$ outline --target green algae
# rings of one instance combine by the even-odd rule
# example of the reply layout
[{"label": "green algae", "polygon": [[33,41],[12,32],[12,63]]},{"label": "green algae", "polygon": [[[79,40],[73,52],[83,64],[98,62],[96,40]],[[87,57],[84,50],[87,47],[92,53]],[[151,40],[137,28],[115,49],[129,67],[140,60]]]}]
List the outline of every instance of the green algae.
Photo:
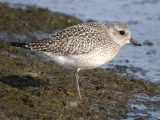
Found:
[{"label": "green algae", "polygon": [[71,16],[57,13],[51,12],[47,9],[43,9],[39,8],[31,7],[26,8],[26,10],[19,8],[9,8],[7,5],[0,3],[0,21],[1,25],[0,26],[0,30],[14,31],[16,33],[26,33],[34,31],[39,30],[47,32],[52,32],[54,28],[55,29],[59,29],[62,28],[76,24],[81,23],[82,21]]},{"label": "green algae", "polygon": [[[0,119],[15,119],[20,120],[33,119],[38,119],[69,120],[80,120],[84,119],[88,120],[95,119],[93,120],[108,119],[118,119],[123,118],[128,119],[126,114],[128,110],[127,106],[128,100],[134,96],[134,95],[142,92],[152,96],[160,94],[160,87],[156,84],[140,79],[131,79],[117,75],[114,71],[109,73],[102,69],[96,69],[81,71],[80,85],[81,91],[82,96],[84,100],[80,101],[76,99],[76,92],[75,82],[73,79],[73,72],[66,70],[51,62],[48,62],[39,57],[33,57],[34,53],[30,53],[26,50],[10,46],[7,42],[0,38]],[[10,8],[3,4],[0,4],[0,8],[2,11],[0,15],[2,19],[0,20],[3,24],[0,29],[3,31],[9,31],[11,36],[15,33],[23,34],[28,35],[29,32],[36,30],[40,30],[47,33],[51,30],[62,28],[67,26],[81,22],[79,19],[77,22],[72,21],[68,23],[67,21],[70,21],[70,18],[76,18],[67,15],[57,14],[51,12],[46,9],[35,8],[31,7],[24,10],[17,8]],[[4,22],[8,19],[9,20],[14,20],[12,25],[10,26]],[[27,24],[25,30],[23,30],[23,26],[22,21]],[[52,21],[53,19],[57,19],[58,23],[53,24]],[[74,93],[75,95],[71,95],[66,92],[67,91]],[[154,102],[155,105],[159,106],[159,102]],[[13,11],[13,15],[9,15],[11,11]],[[43,17],[37,15],[41,13]],[[49,17],[43,20],[42,18],[44,17]],[[59,19],[64,16],[63,20]],[[7,11],[8,15],[5,15]],[[136,119],[141,119],[140,117]],[[15,20],[20,21],[16,22]]]},{"label": "green algae", "polygon": [[24,41],[33,40],[37,40],[37,34],[52,33],[52,32],[66,27],[71,26],[75,24],[82,23],[82,21],[74,17],[69,15],[52,12],[47,9],[43,9],[34,7],[26,7],[25,9],[17,8],[11,8],[6,5],[2,3],[0,3],[0,24],[1,22],[0,29],[0,38],[5,38],[5,40],[12,41],[17,41],[26,40]]},{"label": "green algae", "polygon": [[[75,86],[75,82],[73,80],[73,73],[62,68],[54,64],[40,59],[36,57],[26,56],[21,49],[10,46],[4,41],[2,45],[9,46],[4,49],[9,53],[11,49],[18,49],[9,54],[1,54],[0,67],[0,104],[1,118],[16,119],[72,119],[70,120],[79,119],[102,119],[113,118],[113,119],[122,117],[123,118],[128,118],[123,111],[127,111],[126,103],[134,94],[142,91],[148,94],[155,95],[155,90],[159,89],[158,85],[142,80],[131,79],[119,76],[114,73],[108,73],[104,70],[100,69],[97,69],[82,71],[81,74],[80,84],[83,101],[78,101],[75,96],[67,94],[65,90],[72,92],[76,94]],[[91,107],[95,103],[99,105],[98,111],[90,110],[90,105]],[[78,105],[75,107],[71,107],[71,102],[74,102]],[[18,55],[17,55],[17,51],[21,51]],[[108,111],[113,112],[109,115]],[[13,57],[14,54],[19,57]]]}]

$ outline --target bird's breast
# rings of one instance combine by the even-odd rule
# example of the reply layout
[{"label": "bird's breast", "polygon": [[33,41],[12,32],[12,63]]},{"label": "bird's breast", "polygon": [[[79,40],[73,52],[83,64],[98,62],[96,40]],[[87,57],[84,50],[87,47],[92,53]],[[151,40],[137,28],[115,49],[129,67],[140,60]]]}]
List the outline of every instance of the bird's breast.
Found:
[{"label": "bird's breast", "polygon": [[45,54],[50,57],[51,60],[65,68],[71,69],[75,69],[79,68],[84,69],[88,69],[95,68],[101,66],[105,63],[113,59],[117,54],[119,50],[109,49],[94,49],[94,50],[88,53],[84,54],[76,54],[62,55],[58,55],[54,53],[50,52],[46,52]]}]

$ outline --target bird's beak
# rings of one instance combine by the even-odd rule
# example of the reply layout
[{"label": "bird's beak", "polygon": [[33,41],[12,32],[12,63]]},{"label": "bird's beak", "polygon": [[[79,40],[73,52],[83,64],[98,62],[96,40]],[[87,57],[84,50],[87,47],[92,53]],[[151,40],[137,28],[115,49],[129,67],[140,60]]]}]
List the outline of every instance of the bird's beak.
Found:
[{"label": "bird's beak", "polygon": [[141,46],[141,44],[140,43],[136,41],[131,38],[130,41],[131,43],[137,46]]}]

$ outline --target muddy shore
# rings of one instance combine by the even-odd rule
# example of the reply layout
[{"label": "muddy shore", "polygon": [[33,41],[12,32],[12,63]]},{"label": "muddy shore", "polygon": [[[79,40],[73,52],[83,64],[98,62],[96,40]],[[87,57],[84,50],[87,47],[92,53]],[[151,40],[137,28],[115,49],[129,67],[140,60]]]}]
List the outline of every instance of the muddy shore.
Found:
[{"label": "muddy shore", "polygon": [[[72,16],[58,13],[54,13],[46,9],[32,7],[28,7],[25,9],[15,8],[11,8],[4,4],[0,3],[0,42],[0,119],[4,120],[11,119],[18,119],[23,120],[31,119],[61,120],[65,119],[72,120],[85,120],[118,119],[127,118],[128,107],[127,104],[131,98],[137,94],[143,93],[152,97],[153,96],[160,94],[160,88],[157,84],[146,81],[142,79],[133,79],[120,76],[113,72],[106,72],[106,70],[97,68],[97,69],[81,71],[80,87],[81,87],[82,96],[85,100],[81,101],[77,100],[75,96],[76,92],[75,85],[75,81],[73,81],[73,72],[66,70],[51,62],[46,61],[40,57],[34,57],[34,53],[30,53],[29,51],[22,49],[13,47],[8,44],[9,41],[30,41],[39,39],[38,33],[49,34],[57,30],[76,24],[81,23],[82,21]],[[160,107],[160,103],[148,101],[144,104],[150,106],[154,105]],[[143,118],[138,117],[135,119],[143,120]]]}]

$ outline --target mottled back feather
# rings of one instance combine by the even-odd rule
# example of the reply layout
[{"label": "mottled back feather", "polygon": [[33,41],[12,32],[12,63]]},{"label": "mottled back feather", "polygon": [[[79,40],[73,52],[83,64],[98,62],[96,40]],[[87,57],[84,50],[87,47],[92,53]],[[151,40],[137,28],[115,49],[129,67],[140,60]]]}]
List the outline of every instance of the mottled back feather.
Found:
[{"label": "mottled back feather", "polygon": [[45,38],[34,42],[30,42],[26,43],[26,48],[29,48],[35,51],[42,51],[51,52],[59,54],[80,54],[87,53],[92,50],[96,46],[103,43],[103,41],[105,41],[107,37],[106,29],[105,25],[93,22],[91,23],[84,23],[72,26],[65,29],[55,34],[50,35],[48,38]]}]

